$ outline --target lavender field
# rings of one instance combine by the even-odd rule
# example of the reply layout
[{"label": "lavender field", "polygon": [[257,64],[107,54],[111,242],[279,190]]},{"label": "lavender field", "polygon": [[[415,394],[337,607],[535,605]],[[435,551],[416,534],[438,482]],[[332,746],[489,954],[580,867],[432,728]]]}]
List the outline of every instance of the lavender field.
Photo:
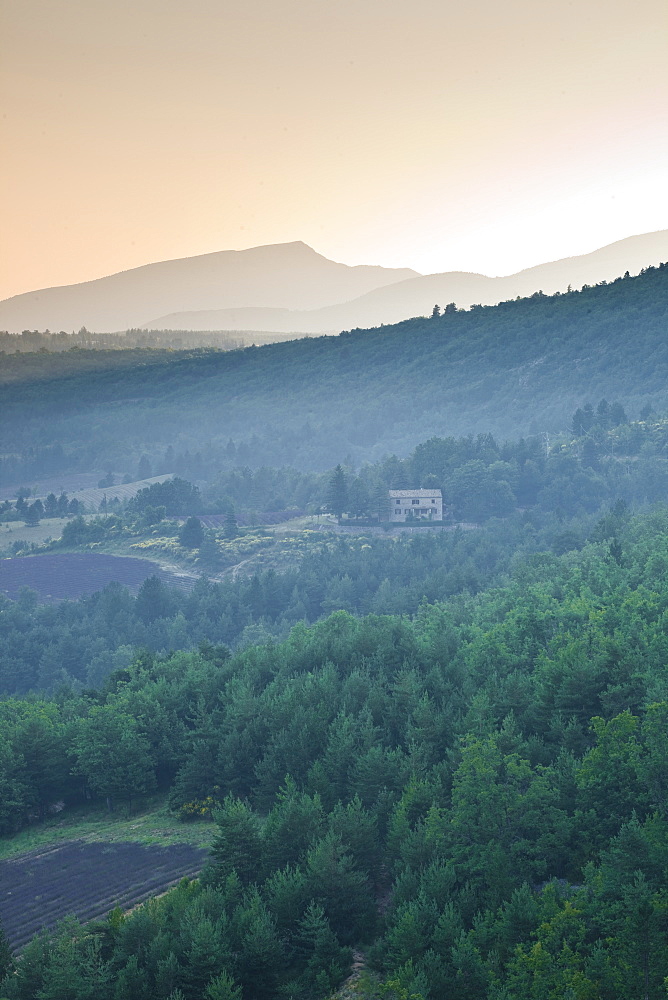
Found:
[{"label": "lavender field", "polygon": [[12,599],[17,597],[21,587],[28,587],[36,591],[42,601],[73,599],[96,592],[114,580],[134,590],[138,589],[145,579],[153,575],[157,576],[165,583],[187,589],[193,582],[168,573],[149,560],[94,553],[48,553],[41,555],[5,559],[0,561],[0,593]]},{"label": "lavender field", "polygon": [[116,906],[126,910],[165,890],[187,876],[195,876],[203,865],[208,852],[187,844],[164,846],[146,846],[131,842],[125,843],[86,842],[77,839],[54,847],[43,848],[0,862],[0,918],[12,950],[20,950],[40,929],[53,927],[68,914],[84,921],[102,917]]}]

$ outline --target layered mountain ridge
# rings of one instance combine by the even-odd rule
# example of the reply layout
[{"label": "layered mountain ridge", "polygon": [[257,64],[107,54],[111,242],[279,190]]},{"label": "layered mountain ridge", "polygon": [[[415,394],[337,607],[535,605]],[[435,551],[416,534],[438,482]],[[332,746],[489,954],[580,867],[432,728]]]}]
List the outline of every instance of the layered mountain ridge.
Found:
[{"label": "layered mountain ridge", "polygon": [[357,465],[391,454],[404,454],[432,436],[447,437],[490,432],[502,440],[545,431],[558,432],[570,426],[575,410],[587,401],[619,401],[633,417],[649,406],[662,413],[668,406],[668,267],[667,263],[637,276],[558,296],[540,296],[330,337],[309,338],[234,351],[86,351],[7,356],[4,368],[14,376],[3,384],[0,419],[5,449],[13,455],[29,454],[37,440],[51,463],[49,474],[90,466],[92,432],[99,468],[123,468],[128,456],[164,454],[169,447],[191,455],[223,455],[230,441],[247,443],[255,464],[321,471],[343,461]]},{"label": "layered mountain ridge", "polygon": [[668,260],[668,230],[631,237],[588,254],[539,265],[508,276],[492,277],[475,273],[458,271],[415,276],[374,289],[352,301],[307,311],[250,308],[164,315],[144,325],[148,329],[210,330],[264,330],[301,333],[331,333],[346,329],[371,327],[399,322],[409,317],[429,315],[435,304],[444,305],[453,301],[459,308],[468,308],[471,304],[494,305],[505,300],[528,296],[538,291],[549,294],[603,281],[613,280],[627,272],[635,274],[645,267]]},{"label": "layered mountain ridge", "polygon": [[232,250],[150,264],[84,283],[26,292],[0,302],[0,329],[16,333],[25,329],[76,330],[83,326],[95,332],[111,332],[134,328],[209,331],[264,331],[282,333],[330,333],[399,322],[407,318],[430,314],[434,305],[454,302],[462,309],[474,304],[491,305],[541,290],[547,294],[610,280],[668,259],[668,230],[629,237],[588,254],[539,265],[508,276],[496,277],[457,271],[422,276],[410,268],[394,269],[371,265],[351,266],[331,261],[300,241],[236,251]]},{"label": "layered mountain ridge", "polygon": [[43,289],[18,295],[0,302],[0,328],[15,333],[27,329],[74,330],[83,326],[94,332],[112,332],[143,326],[152,316],[180,311],[250,307],[307,310],[347,301],[386,284],[418,276],[412,269],[393,269],[370,265],[349,266],[328,260],[301,241],[253,248],[240,251],[231,250],[150,264],[79,284]]}]

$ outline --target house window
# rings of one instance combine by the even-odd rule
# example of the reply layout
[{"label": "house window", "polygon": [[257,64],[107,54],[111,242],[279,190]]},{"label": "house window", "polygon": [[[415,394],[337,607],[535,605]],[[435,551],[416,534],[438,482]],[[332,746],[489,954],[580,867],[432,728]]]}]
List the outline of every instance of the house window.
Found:
[{"label": "house window", "polygon": [[419,505],[419,499],[414,499],[411,501],[412,505]]},{"label": "house window", "polygon": [[400,499],[396,499],[395,502],[396,505],[399,505],[401,503]]},{"label": "house window", "polygon": [[431,502],[433,504],[437,503],[436,502],[435,499],[432,499]]}]

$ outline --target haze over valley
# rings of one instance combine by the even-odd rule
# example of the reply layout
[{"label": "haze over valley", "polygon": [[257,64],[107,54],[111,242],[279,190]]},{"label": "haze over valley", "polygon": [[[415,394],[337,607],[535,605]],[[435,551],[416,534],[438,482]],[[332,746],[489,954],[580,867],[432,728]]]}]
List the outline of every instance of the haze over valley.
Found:
[{"label": "haze over valley", "polygon": [[346,329],[375,326],[431,313],[434,303],[453,303],[464,309],[475,303],[490,305],[541,290],[547,294],[618,278],[627,271],[632,274],[668,258],[668,230],[628,238],[585,255],[536,266],[503,278],[460,272],[418,276],[413,270],[363,266],[351,267],[328,260],[301,242],[260,247],[242,251],[228,251],[148,265],[78,285],[32,291],[0,302],[0,328],[16,333],[26,330],[76,331],[82,326],[93,332],[115,332],[134,328],[187,331],[260,331],[290,333],[331,333]]},{"label": "haze over valley", "polygon": [[189,0],[0,2],[3,258],[0,270],[0,1000],[666,1000],[668,973],[668,395],[667,5],[660,0],[449,4],[392,0]]}]

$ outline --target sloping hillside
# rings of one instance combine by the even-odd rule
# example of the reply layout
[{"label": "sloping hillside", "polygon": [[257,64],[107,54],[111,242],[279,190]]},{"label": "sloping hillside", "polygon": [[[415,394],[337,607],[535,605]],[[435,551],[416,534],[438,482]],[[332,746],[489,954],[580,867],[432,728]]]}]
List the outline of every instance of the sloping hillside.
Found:
[{"label": "sloping hillside", "polygon": [[621,401],[634,416],[645,402],[668,407],[668,265],[637,276],[565,295],[542,296],[369,330],[229,352],[177,353],[157,364],[120,368],[110,358],[108,368],[62,378],[33,380],[8,386],[3,395],[3,453],[19,452],[38,443],[45,449],[62,445],[61,462],[101,462],[117,469],[130,453],[157,452],[171,445],[193,452],[223,446],[230,440],[251,442],[249,461],[323,469],[349,456],[357,462],[395,451],[404,453],[429,436],[491,431],[501,437],[561,429],[582,400],[605,397]]}]

